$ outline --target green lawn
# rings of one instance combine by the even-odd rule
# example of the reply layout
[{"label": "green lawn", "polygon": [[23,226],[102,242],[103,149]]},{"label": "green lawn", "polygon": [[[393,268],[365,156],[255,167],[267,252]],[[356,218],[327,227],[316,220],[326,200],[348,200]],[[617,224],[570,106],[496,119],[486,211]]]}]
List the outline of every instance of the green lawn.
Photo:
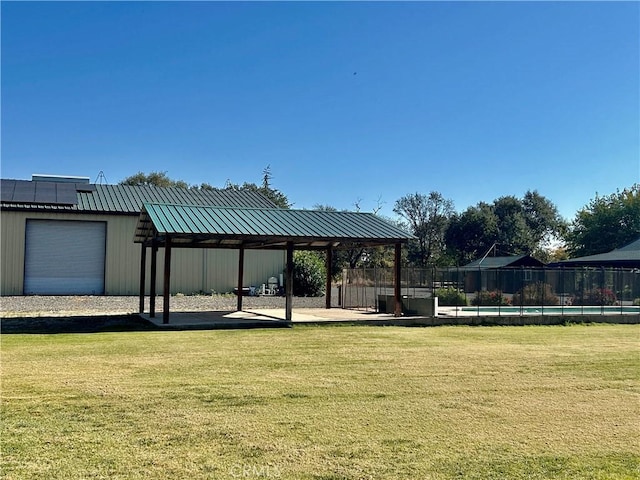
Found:
[{"label": "green lawn", "polygon": [[291,329],[32,335],[3,335],[1,347],[2,375],[1,477],[8,479],[156,478],[409,479],[495,478],[640,479],[640,327],[636,325],[576,325],[545,327],[449,327],[427,328],[367,327],[299,327]]}]

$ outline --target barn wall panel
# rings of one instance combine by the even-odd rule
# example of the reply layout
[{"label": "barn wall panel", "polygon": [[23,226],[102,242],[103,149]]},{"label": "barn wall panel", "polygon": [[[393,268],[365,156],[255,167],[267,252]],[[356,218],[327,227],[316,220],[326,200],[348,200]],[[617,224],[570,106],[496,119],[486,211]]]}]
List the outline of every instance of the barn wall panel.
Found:
[{"label": "barn wall panel", "polygon": [[20,212],[3,212],[0,219],[0,291],[0,295],[21,295],[23,290],[24,272],[25,223],[26,216]]},{"label": "barn wall panel", "polygon": [[[105,294],[110,295],[137,295],[139,291],[139,276],[141,245],[132,243],[138,216],[77,214],[70,213],[26,212],[2,211],[0,222],[1,260],[0,271],[0,290],[2,295],[23,295],[26,219],[101,221],[107,223],[105,269]],[[174,249],[172,253],[171,293],[195,293],[230,292],[237,285],[238,251],[223,249]],[[244,286],[259,286],[271,276],[278,278],[284,267],[284,252],[247,250],[245,256]],[[164,259],[164,249],[158,249],[156,292],[162,294]],[[149,290],[151,256],[151,249],[147,250],[147,294]]]}]

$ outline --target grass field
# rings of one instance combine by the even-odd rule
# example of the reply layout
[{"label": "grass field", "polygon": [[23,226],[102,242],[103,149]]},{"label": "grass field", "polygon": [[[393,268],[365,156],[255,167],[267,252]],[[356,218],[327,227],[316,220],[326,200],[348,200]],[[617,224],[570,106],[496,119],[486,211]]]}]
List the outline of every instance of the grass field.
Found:
[{"label": "grass field", "polygon": [[547,327],[449,327],[427,328],[367,327],[297,327],[293,329],[33,335],[3,335],[2,340],[2,464],[0,474],[4,479],[257,478],[308,479],[550,479],[640,479],[640,328],[636,325],[576,325]]}]

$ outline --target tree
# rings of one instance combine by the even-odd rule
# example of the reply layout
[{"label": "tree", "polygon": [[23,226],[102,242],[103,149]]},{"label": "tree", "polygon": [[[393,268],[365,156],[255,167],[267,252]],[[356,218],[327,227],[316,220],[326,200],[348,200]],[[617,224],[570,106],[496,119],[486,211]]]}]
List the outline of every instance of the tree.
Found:
[{"label": "tree", "polygon": [[232,183],[228,180],[225,186],[225,189],[239,191],[253,191],[261,194],[273,202],[277,207],[287,209],[291,206],[286,195],[271,186],[272,174],[271,175],[270,164],[263,171],[263,177],[262,184],[259,186],[254,183],[248,183],[246,182],[241,185]]},{"label": "tree", "polygon": [[437,264],[443,255],[445,246],[445,234],[450,220],[454,213],[453,202],[443,197],[440,193],[433,191],[426,195],[417,193],[407,195],[396,201],[393,211],[407,221],[409,231],[418,239],[409,243],[409,261],[418,266],[426,266],[430,264]]},{"label": "tree", "polygon": [[[118,183],[122,185],[141,186],[172,187],[196,190],[209,191],[216,190],[216,187],[204,182],[199,185],[190,185],[186,182],[182,180],[174,180],[168,177],[167,172],[152,172],[148,174],[141,172],[126,178]],[[271,181],[272,177],[269,165],[263,171],[263,180],[260,186],[253,183],[234,184],[228,181],[223,189],[229,190],[258,192],[273,202],[277,207],[286,208],[290,207],[287,197],[280,191],[271,187]]]},{"label": "tree", "polygon": [[181,180],[173,180],[167,176],[167,171],[162,172],[150,172],[148,175],[141,172],[136,173],[136,174],[126,178],[118,183],[122,185],[139,186],[173,187],[182,188],[189,188],[188,184]]},{"label": "tree", "polygon": [[[382,246],[370,247],[366,249],[360,261],[361,266],[368,268],[393,268],[395,264],[395,245],[384,245]],[[406,229],[406,225],[396,219],[392,219],[381,215],[376,215],[380,218],[400,229]],[[401,263],[406,264],[408,263],[407,250],[403,248],[401,255]]]},{"label": "tree", "polygon": [[[527,191],[522,200],[525,216],[525,220],[537,243],[534,253],[538,250],[543,249],[549,254],[553,248],[552,244],[556,242],[566,235],[568,226],[567,222],[561,217],[556,206],[549,200],[535,191]],[[544,260],[540,256],[539,260]]]},{"label": "tree", "polygon": [[[393,267],[395,251],[393,246],[387,246],[365,247],[358,245],[348,245],[344,244],[339,248],[334,251],[332,256],[331,275],[335,278],[341,274],[343,268],[347,268],[352,269],[360,267],[365,267],[369,268],[378,267]],[[333,206],[322,204],[315,204],[312,209],[319,211],[337,212],[338,210]],[[381,217],[386,221],[397,226],[399,226],[395,220]],[[380,201],[378,201],[378,205],[373,211],[375,216],[380,209]],[[358,212],[360,208],[359,200],[354,205]]]},{"label": "tree", "polygon": [[635,184],[630,187],[607,196],[602,197],[598,195],[577,213],[565,238],[568,251],[571,257],[578,257],[608,252],[632,242],[640,237],[640,184]]},{"label": "tree", "polygon": [[453,215],[445,235],[445,240],[449,254],[455,264],[464,265],[484,255],[495,243],[498,236],[498,219],[494,213],[491,205],[481,201],[474,207],[470,207],[462,213]]},{"label": "tree", "polygon": [[495,242],[505,253],[512,254],[526,254],[532,252],[536,244],[536,239],[532,238],[531,233],[525,215],[523,204],[516,196],[503,196],[494,201],[493,207],[493,211],[497,218],[497,237]]},{"label": "tree", "polygon": [[504,196],[497,199],[491,204],[480,202],[476,207],[470,207],[464,212],[453,217],[447,230],[445,238],[449,252],[458,264],[465,264],[486,254],[492,247],[502,255],[532,254],[541,260],[547,260],[550,256],[549,249],[551,240],[561,237],[566,228],[566,222],[561,218],[555,205],[536,191],[528,191],[522,199],[512,196]]},{"label": "tree", "polygon": [[308,296],[315,297],[324,295],[326,273],[325,263],[320,253],[313,251],[294,251],[293,284],[293,294],[296,296]]}]

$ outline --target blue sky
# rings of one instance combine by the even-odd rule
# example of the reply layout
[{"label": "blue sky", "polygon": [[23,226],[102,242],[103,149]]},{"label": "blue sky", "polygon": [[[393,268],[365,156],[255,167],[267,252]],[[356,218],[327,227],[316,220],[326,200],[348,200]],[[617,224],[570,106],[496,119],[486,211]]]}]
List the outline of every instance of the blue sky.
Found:
[{"label": "blue sky", "polygon": [[408,193],[437,191],[453,201],[457,210],[505,195],[521,195],[535,189],[555,203],[568,220],[597,194],[606,195],[640,181],[640,4],[636,2],[238,2],[1,2],[2,42],[2,178],[30,178],[32,173],[88,176],[94,181],[101,170],[111,184],[137,172],[166,171],[170,177],[191,183],[260,182],[263,169],[270,164],[274,187],[285,193],[296,208],[311,208],[318,203],[351,210],[358,201],[367,212],[382,204],[382,213],[391,217],[395,201]]}]

